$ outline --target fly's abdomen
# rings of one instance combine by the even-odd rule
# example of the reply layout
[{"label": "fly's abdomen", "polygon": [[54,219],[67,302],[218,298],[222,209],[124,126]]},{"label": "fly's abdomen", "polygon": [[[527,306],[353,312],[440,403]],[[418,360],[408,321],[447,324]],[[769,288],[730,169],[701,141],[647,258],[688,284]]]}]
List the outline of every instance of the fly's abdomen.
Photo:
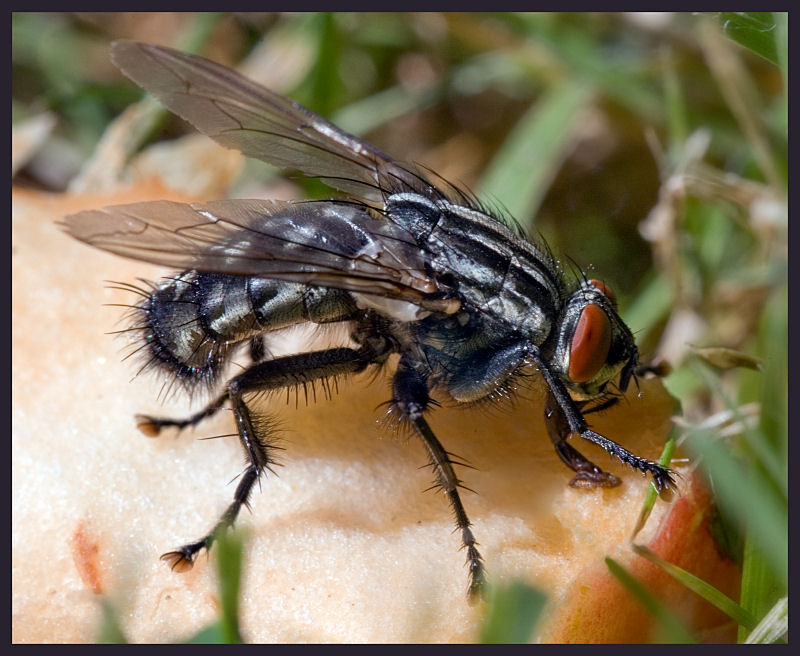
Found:
[{"label": "fly's abdomen", "polygon": [[188,383],[199,381],[214,384],[237,346],[255,336],[308,321],[319,324],[347,320],[357,311],[353,298],[345,291],[269,279],[186,271],[162,282],[137,309],[137,327],[141,329],[150,356],[146,368],[157,368],[169,371]]},{"label": "fly's abdomen", "polygon": [[258,332],[276,330],[307,321],[318,324],[332,323],[349,319],[358,311],[354,300],[349,292],[334,288],[321,287],[261,278],[246,278],[247,289],[254,315],[258,323]]}]

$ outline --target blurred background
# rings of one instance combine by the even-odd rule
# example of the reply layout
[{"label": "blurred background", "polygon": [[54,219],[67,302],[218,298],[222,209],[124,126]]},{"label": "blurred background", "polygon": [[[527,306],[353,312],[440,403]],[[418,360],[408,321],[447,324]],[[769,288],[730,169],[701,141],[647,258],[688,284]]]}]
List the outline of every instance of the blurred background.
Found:
[{"label": "blurred background", "polygon": [[[294,13],[17,13],[12,15],[12,173],[14,186],[47,192],[79,193],[106,189],[133,176],[129,163],[163,143],[195,133],[188,125],[148,101],[110,62],[108,44],[118,37],[164,44],[224,63],[310,108],[400,160],[419,162],[513,215],[530,233],[542,233],[552,249],[613,286],[644,358],[667,361],[672,371],[664,383],[680,405],[675,436],[705,468],[720,509],[720,542],[744,567],[742,605],[760,621],[787,592],[787,141],[788,17],[781,13],[589,13]],[[335,193],[318,182],[279,172],[260,162],[238,162],[214,191],[229,197],[326,197]],[[169,149],[160,165],[164,179],[180,186],[210,163],[206,151]],[[135,105],[141,109],[135,117],[122,113]]]}]

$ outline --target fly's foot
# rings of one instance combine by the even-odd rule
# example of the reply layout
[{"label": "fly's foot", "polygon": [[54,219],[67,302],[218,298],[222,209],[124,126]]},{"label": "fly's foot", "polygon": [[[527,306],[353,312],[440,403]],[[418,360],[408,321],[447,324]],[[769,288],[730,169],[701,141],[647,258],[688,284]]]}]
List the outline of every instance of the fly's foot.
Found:
[{"label": "fly's foot", "polygon": [[150,415],[138,414],[134,417],[138,428],[142,433],[148,437],[157,437],[164,428],[174,427],[180,430],[188,426],[193,426],[210,417],[223,408],[227,399],[227,395],[223,395],[198,412],[184,419],[174,419],[154,417]]},{"label": "fly's foot", "polygon": [[671,470],[655,462],[634,455],[618,447],[619,448],[609,450],[609,453],[616,456],[621,462],[629,464],[633,469],[638,469],[644,474],[650,473],[653,483],[661,498],[666,500],[667,495],[671,498],[673,492],[677,489],[674,474]]},{"label": "fly's foot", "polygon": [[147,415],[143,415],[139,414],[134,417],[138,429],[147,437],[157,437],[160,433],[162,428],[166,425],[164,421]]},{"label": "fly's foot", "polygon": [[650,473],[653,484],[661,499],[666,502],[672,501],[677,490],[677,484],[675,479],[676,473],[669,469],[653,461],[638,457],[626,452],[620,453],[621,449],[611,455],[616,455],[622,462],[628,464],[635,469],[639,469],[644,474]]},{"label": "fly's foot", "polygon": [[183,573],[187,572],[192,569],[196,557],[199,552],[204,549],[208,550],[208,538],[195,543],[184,546],[177,550],[163,554],[160,559],[166,562],[174,572]]},{"label": "fly's foot", "polygon": [[612,474],[606,472],[595,466],[590,467],[592,468],[580,469],[570,482],[570,486],[578,488],[592,488],[599,487],[610,488],[620,486],[621,480]]},{"label": "fly's foot", "polygon": [[138,429],[147,437],[157,437],[164,428],[177,428],[179,431],[188,426],[194,426],[203,419],[217,411],[219,407],[213,406],[210,411],[206,410],[187,419],[180,420],[152,417],[153,416],[139,414],[134,417]]},{"label": "fly's foot", "polygon": [[470,603],[475,603],[486,598],[486,581],[485,570],[481,556],[474,544],[470,544],[467,549],[467,562],[469,570],[469,576],[468,599]]},{"label": "fly's foot", "polygon": [[675,478],[678,474],[669,469],[655,463],[651,463],[650,472],[655,486],[660,498],[667,503],[673,500],[678,488]]}]

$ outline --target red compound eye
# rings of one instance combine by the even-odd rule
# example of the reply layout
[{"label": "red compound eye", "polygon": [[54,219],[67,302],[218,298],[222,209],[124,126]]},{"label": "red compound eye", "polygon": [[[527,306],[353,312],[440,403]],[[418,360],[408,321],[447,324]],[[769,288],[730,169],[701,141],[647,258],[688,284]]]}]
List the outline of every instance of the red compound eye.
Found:
[{"label": "red compound eye", "polygon": [[616,304],[616,298],[612,288],[602,281],[595,279],[590,279],[589,283],[604,294],[612,303]]},{"label": "red compound eye", "polygon": [[576,383],[581,383],[592,379],[599,371],[606,362],[611,344],[611,326],[607,314],[598,306],[590,303],[582,309],[572,340],[570,352],[569,378]]}]

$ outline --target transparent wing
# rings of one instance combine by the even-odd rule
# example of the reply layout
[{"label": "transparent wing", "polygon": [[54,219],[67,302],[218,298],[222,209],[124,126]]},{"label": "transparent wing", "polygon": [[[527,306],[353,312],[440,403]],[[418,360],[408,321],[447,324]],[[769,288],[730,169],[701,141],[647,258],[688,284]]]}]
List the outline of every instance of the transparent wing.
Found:
[{"label": "transparent wing", "polygon": [[429,184],[423,174],[396,162],[376,148],[341,130],[321,117],[286,98],[251,81],[231,69],[205,59],[160,46],[128,41],[115,41],[111,48],[112,60],[127,76],[154,96],[166,107],[221,144],[280,167],[296,169],[312,177],[319,177],[332,187],[365,199],[380,200],[384,191],[425,189]]},{"label": "transparent wing", "polygon": [[436,310],[436,301],[427,302],[427,297],[438,290],[435,282],[425,274],[423,253],[406,232],[389,222],[373,218],[362,205],[324,201],[282,202],[263,200],[222,200],[213,202],[185,204],[168,201],[143,202],[84,211],[65,217],[62,224],[68,233],[85,243],[122,256],[183,270],[188,269],[271,278],[338,288],[403,300]]}]

